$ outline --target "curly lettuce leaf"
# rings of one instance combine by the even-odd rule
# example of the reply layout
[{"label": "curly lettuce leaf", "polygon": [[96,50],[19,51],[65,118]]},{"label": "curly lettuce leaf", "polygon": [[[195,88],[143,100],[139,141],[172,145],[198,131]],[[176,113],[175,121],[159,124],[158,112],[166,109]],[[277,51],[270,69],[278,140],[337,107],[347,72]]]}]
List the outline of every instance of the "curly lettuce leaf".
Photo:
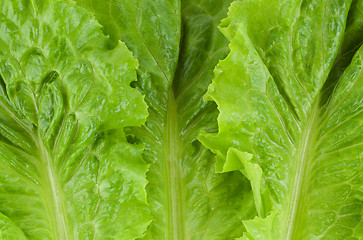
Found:
[{"label": "curly lettuce leaf", "polygon": [[130,87],[130,83],[136,80],[136,72],[137,62],[123,43],[118,42],[113,50],[107,49],[109,39],[103,34],[97,21],[84,10],[67,1],[9,0],[0,0],[0,7],[0,239],[134,239],[142,235],[151,220],[145,194],[147,164],[142,159],[142,147],[128,143],[123,128],[130,126],[139,126],[145,122],[147,110],[142,96],[137,89]]},{"label": "curly lettuce leaf", "polygon": [[255,213],[251,191],[248,183],[241,173],[235,172],[216,175],[213,160],[213,154],[196,139],[200,130],[209,131],[216,131],[217,127],[216,117],[218,112],[214,103],[204,103],[202,98],[213,76],[213,67],[228,54],[227,41],[217,29],[220,20],[226,16],[227,9],[231,1],[209,0],[145,0],[141,1],[111,0],[106,1],[86,0],[78,0],[77,3],[91,11],[103,26],[103,31],[116,41],[120,38],[130,48],[140,63],[138,71],[138,86],[145,95],[145,100],[149,107],[149,116],[144,127],[129,129],[129,141],[141,142],[146,145],[143,157],[151,166],[147,174],[148,184],[146,189],[153,217],[153,221],[143,239],[171,239],[175,240],[182,239],[233,239],[241,235],[244,229],[241,220],[253,217]]},{"label": "curly lettuce leaf", "polygon": [[[215,78],[209,88],[206,99],[215,101],[220,111],[218,119],[219,130],[217,134],[203,134],[198,138],[216,154],[216,169],[221,172],[231,170],[239,170],[250,180],[258,215],[255,219],[243,221],[246,231],[241,239],[245,240],[336,239],[360,240],[363,233],[363,191],[362,160],[363,144],[363,65],[362,61],[363,49],[360,45],[360,1],[351,2],[337,0],[317,1],[245,0],[233,4],[229,11],[229,17],[222,22],[221,30],[229,40],[231,51],[227,58],[219,63],[215,70]],[[358,48],[352,59],[348,58],[341,72],[341,53],[351,55]],[[344,36],[349,9],[351,14],[347,26],[347,31]],[[329,74],[330,83],[326,85]]]}]

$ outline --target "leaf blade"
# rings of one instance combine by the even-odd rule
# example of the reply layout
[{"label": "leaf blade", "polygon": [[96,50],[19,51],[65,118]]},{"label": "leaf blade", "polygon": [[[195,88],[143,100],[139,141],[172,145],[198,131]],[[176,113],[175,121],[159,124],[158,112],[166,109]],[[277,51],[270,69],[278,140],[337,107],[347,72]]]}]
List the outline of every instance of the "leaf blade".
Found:
[{"label": "leaf blade", "polygon": [[[146,184],[145,174],[148,167],[141,158],[142,147],[127,143],[123,129],[127,126],[139,126],[144,122],[147,114],[143,98],[139,92],[128,85],[135,80],[137,63],[123,43],[119,43],[112,51],[106,49],[108,39],[100,32],[100,26],[93,17],[71,2],[47,1],[0,1],[0,35],[1,41],[0,60],[1,92],[1,125],[3,126],[1,134],[1,171],[0,206],[1,212],[13,221],[25,234],[29,239],[76,239],[117,237],[121,239],[133,239],[141,235],[150,221],[144,188]],[[132,208],[139,209],[133,213]],[[139,223],[135,226],[133,220]]]}]

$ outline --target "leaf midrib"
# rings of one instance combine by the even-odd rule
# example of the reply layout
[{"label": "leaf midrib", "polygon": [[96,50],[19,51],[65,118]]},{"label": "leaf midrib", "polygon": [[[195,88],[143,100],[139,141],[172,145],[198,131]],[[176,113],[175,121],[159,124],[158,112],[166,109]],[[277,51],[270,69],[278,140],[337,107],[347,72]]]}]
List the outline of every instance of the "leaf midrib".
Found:
[{"label": "leaf midrib", "polygon": [[45,188],[44,194],[45,202],[50,220],[53,233],[53,238],[61,240],[67,240],[71,239],[69,233],[68,235],[68,230],[66,218],[66,213],[64,205],[64,199],[63,199],[61,187],[60,187],[56,172],[54,170],[54,165],[51,157],[40,137],[38,132],[39,153],[39,157],[43,162],[45,164],[42,168],[42,177],[45,184],[44,188]]},{"label": "leaf midrib", "polygon": [[[167,206],[167,228],[166,239],[175,240],[185,240],[184,227],[184,213],[183,192],[181,172],[181,168],[179,160],[180,154],[178,134],[177,113],[177,106],[176,101],[171,84],[169,84],[168,93],[166,101],[167,102],[166,117],[166,122],[163,129],[164,148],[163,165],[165,172],[163,174],[165,178]],[[156,57],[147,44],[141,33],[139,28],[136,28],[143,44],[158,67],[167,83],[170,83],[170,79],[174,80],[174,75],[169,78]],[[175,68],[174,74],[175,74],[176,70]]]},{"label": "leaf midrib", "polygon": [[311,110],[308,118],[302,132],[301,137],[294,160],[296,163],[295,167],[293,171],[293,179],[291,183],[292,188],[289,196],[286,221],[281,240],[291,240],[300,239],[299,231],[301,228],[301,218],[298,217],[304,215],[304,210],[305,188],[307,179],[307,175],[309,171],[311,161],[313,157],[314,149],[315,149],[314,144],[316,137],[314,130],[315,127],[318,123],[318,117],[320,112],[319,103],[321,98],[317,98]]},{"label": "leaf midrib", "polygon": [[164,167],[166,171],[165,175],[166,177],[166,185],[168,208],[168,228],[167,239],[180,240],[185,239],[184,232],[184,219],[183,188],[181,180],[181,168],[179,160],[180,156],[179,141],[177,129],[177,107],[172,89],[170,89],[168,96],[168,103],[166,121],[164,132],[165,145],[164,146]]}]

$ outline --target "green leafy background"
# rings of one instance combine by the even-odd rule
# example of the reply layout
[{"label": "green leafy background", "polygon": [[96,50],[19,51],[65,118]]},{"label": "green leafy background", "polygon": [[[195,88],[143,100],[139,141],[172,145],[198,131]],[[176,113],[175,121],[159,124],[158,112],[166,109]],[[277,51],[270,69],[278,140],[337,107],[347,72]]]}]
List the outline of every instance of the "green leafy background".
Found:
[{"label": "green leafy background", "polygon": [[140,240],[233,239],[255,240],[326,239],[359,240],[363,235],[362,159],[363,88],[362,65],[363,0],[241,0],[113,0],[76,0],[72,1],[42,0],[0,0],[0,239],[136,239]]}]

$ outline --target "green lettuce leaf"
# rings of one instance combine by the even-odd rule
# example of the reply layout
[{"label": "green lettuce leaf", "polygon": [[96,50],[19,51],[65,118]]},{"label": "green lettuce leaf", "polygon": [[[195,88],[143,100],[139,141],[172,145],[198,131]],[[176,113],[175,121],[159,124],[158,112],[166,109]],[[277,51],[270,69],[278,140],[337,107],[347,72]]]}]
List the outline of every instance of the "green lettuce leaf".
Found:
[{"label": "green lettuce leaf", "polygon": [[353,0],[350,8],[347,20],[345,33],[344,33],[340,48],[333,67],[329,74],[329,76],[324,85],[322,95],[322,103],[326,103],[330,96],[339,78],[346,68],[350,63],[353,56],[362,44],[363,42],[363,0]]},{"label": "green lettuce leaf", "polygon": [[246,231],[241,239],[248,240],[342,239],[357,240],[363,237],[363,177],[362,170],[363,134],[363,47],[360,47],[362,39],[362,1],[321,0],[323,1],[245,0],[233,4],[229,11],[229,17],[222,22],[221,30],[229,40],[231,51],[227,58],[219,63],[215,70],[215,78],[210,86],[205,98],[217,102],[220,113],[218,119],[219,133],[204,133],[198,138],[216,154],[216,170],[220,171],[239,170],[249,179],[253,190],[257,216],[252,220],[243,221]]},{"label": "green lettuce leaf", "polygon": [[0,239],[13,240],[25,240],[27,239],[25,236],[23,231],[14,223],[11,220],[1,213],[0,214]]},{"label": "green lettuce leaf", "polygon": [[147,164],[142,159],[142,146],[128,143],[123,128],[130,126],[139,126],[145,122],[147,111],[143,97],[137,89],[130,87],[130,83],[136,80],[136,72],[137,62],[123,43],[118,42],[114,49],[107,50],[109,39],[103,34],[97,21],[84,10],[69,2],[26,0],[0,0],[0,239],[134,239],[142,235],[151,220],[145,194]]},{"label": "green lettuce leaf", "polygon": [[135,1],[121,0],[98,1],[94,0],[77,0],[79,4],[92,12],[103,26],[106,34],[116,41],[120,38],[131,49],[140,64],[138,71],[138,86],[145,96],[145,100],[149,107],[149,116],[145,125],[141,128],[130,128],[128,138],[130,142],[142,142],[145,146],[143,157],[150,165],[147,177],[149,182],[146,188],[153,219],[143,239],[171,239],[175,240],[190,239],[233,239],[242,235],[244,228],[240,220],[253,217],[255,213],[253,199],[248,181],[240,172],[232,172],[224,174],[215,174],[213,154],[195,138],[201,130],[212,132],[217,130],[217,112],[215,103],[204,103],[202,98],[213,76],[213,67],[228,54],[227,41],[217,29],[220,20],[226,16],[227,9],[231,1],[209,0],[139,0]]}]

